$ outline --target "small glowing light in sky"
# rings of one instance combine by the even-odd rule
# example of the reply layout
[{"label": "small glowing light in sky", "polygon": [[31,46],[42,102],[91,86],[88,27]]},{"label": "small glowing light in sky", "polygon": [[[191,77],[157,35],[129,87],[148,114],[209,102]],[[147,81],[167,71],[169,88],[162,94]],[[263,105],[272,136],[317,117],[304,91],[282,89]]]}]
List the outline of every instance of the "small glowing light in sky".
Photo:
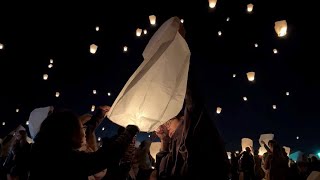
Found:
[{"label": "small glowing light in sky", "polygon": [[105,129],[105,127],[102,127],[102,131],[106,130]]},{"label": "small glowing light in sky", "polygon": [[29,125],[29,121],[26,121],[26,125]]},{"label": "small glowing light in sky", "polygon": [[256,42],[254,45],[257,49],[258,45]]},{"label": "small glowing light in sky", "polygon": [[299,136],[297,136],[296,139],[299,140]]},{"label": "small glowing light in sky", "polygon": [[228,16],[226,20],[227,22],[231,20],[230,19]]},{"label": "small glowing light in sky", "polygon": [[218,35],[221,36],[222,34],[222,32],[220,31],[218,31]]},{"label": "small glowing light in sky", "polygon": [[111,93],[109,91],[107,95],[110,96],[111,96]]}]

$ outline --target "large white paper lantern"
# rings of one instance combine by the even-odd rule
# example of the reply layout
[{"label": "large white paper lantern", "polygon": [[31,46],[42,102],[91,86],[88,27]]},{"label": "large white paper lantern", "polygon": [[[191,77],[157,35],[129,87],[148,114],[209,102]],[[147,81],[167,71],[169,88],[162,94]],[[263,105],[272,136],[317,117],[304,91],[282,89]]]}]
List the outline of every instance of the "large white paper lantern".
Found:
[{"label": "large white paper lantern", "polygon": [[220,114],[222,110],[222,108],[221,107],[217,107],[216,112],[218,114]]},{"label": "large white paper lantern", "polygon": [[242,138],[241,141],[242,151],[245,151],[245,148],[248,147],[250,148],[253,147],[253,141],[249,138]]},{"label": "large white paper lantern", "polygon": [[138,28],[137,28],[136,32],[136,36],[139,37],[140,37],[142,33],[142,29]]},{"label": "large white paper lantern", "polygon": [[57,91],[55,94],[55,97],[59,97],[60,95],[59,91],[58,93]]},{"label": "large white paper lantern", "polygon": [[91,54],[95,54],[97,50],[98,46],[94,44],[91,44],[90,47],[90,52]]},{"label": "large white paper lantern", "polygon": [[254,5],[252,4],[248,4],[247,7],[247,12],[251,13],[253,10]]},{"label": "large white paper lantern", "polygon": [[156,16],[155,15],[151,15],[150,14],[149,19],[151,25],[155,25],[156,23]]},{"label": "large white paper lantern", "polygon": [[0,49],[3,49],[4,47],[4,46],[1,42],[0,44]]},{"label": "large white paper lantern", "polygon": [[209,0],[209,7],[211,8],[215,8],[217,1],[218,0]]},{"label": "large white paper lantern", "polygon": [[174,117],[181,111],[185,97],[190,57],[190,51],[185,40],[179,33],[180,23],[180,18],[174,17],[165,22],[157,31],[150,40],[143,53],[144,60],[142,63],[130,78],[118,96],[108,113],[109,119],[121,126],[125,126],[129,124],[137,125],[141,131],[148,132],[156,130],[157,127]]},{"label": "large white paper lantern", "polygon": [[284,148],[287,155],[288,157],[290,155],[291,149],[290,147],[283,146],[283,148]]},{"label": "large white paper lantern", "polygon": [[29,125],[28,125],[31,138],[34,138],[38,132],[42,123],[48,115],[49,112],[53,110],[53,107],[51,106],[47,106],[49,107],[38,108],[34,109],[30,114],[29,119]]},{"label": "large white paper lantern", "polygon": [[48,74],[44,74],[43,76],[43,80],[47,80],[48,78]]},{"label": "large white paper lantern", "polygon": [[247,75],[247,79],[250,81],[254,81],[255,79],[255,72],[248,72]]},{"label": "large white paper lantern", "polygon": [[278,37],[282,37],[286,35],[287,33],[287,24],[286,20],[282,20],[280,21],[276,21],[275,24],[274,28],[278,36]]},{"label": "large white paper lantern", "polygon": [[146,36],[147,33],[147,30],[145,28],[143,32]]},{"label": "large white paper lantern", "polygon": [[264,146],[261,142],[264,141],[268,146],[268,143],[269,141],[274,139],[274,134],[261,134],[259,140],[260,145],[261,147],[259,149],[259,155],[262,155],[267,152],[267,151]]}]

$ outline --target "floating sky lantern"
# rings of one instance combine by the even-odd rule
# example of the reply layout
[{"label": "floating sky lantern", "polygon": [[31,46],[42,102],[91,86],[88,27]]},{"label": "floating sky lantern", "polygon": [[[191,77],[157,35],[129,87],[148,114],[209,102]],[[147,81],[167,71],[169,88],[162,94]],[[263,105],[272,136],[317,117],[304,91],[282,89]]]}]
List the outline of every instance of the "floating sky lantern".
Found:
[{"label": "floating sky lantern", "polygon": [[276,105],[273,105],[273,109],[277,109]]},{"label": "floating sky lantern", "polygon": [[4,47],[4,46],[1,42],[0,44],[0,49],[3,49]]},{"label": "floating sky lantern", "polygon": [[226,19],[227,22],[231,20],[230,19],[228,16]]},{"label": "floating sky lantern", "polygon": [[236,74],[233,74],[233,78],[237,77],[236,76]]},{"label": "floating sky lantern", "polygon": [[5,122],[2,122],[2,125],[5,126]]},{"label": "floating sky lantern", "polygon": [[26,125],[29,125],[29,121],[26,121]]},{"label": "floating sky lantern", "polygon": [[94,44],[91,44],[90,47],[90,52],[91,54],[95,54],[97,50],[98,46]]},{"label": "floating sky lantern", "polygon": [[127,52],[128,48],[127,46],[124,46],[123,49],[124,52]]},{"label": "floating sky lantern", "polygon": [[279,38],[280,37],[284,37],[287,33],[287,24],[286,20],[282,20],[280,21],[276,21],[275,24],[274,28]]},{"label": "floating sky lantern", "polygon": [[43,80],[47,80],[48,78],[48,74],[43,74]]},{"label": "floating sky lantern", "polygon": [[95,30],[98,31],[99,31],[99,26],[96,26]]},{"label": "floating sky lantern", "polygon": [[247,7],[247,12],[251,13],[253,10],[254,5],[252,4],[248,4]]},{"label": "floating sky lantern", "polygon": [[255,72],[248,72],[247,75],[247,79],[252,82],[253,81],[255,80]]},{"label": "floating sky lantern", "polygon": [[278,50],[277,49],[273,49],[273,53],[276,54],[278,53]]},{"label": "floating sky lantern", "polygon": [[156,23],[156,16],[155,15],[151,15],[150,14],[149,19],[151,25],[155,25]]},{"label": "floating sky lantern", "polygon": [[20,112],[19,111],[18,107],[16,110],[16,113]]},{"label": "floating sky lantern", "polygon": [[148,135],[148,138],[152,137],[150,136],[152,135]]},{"label": "floating sky lantern", "polygon": [[289,96],[291,94],[288,92],[286,92],[286,96]]},{"label": "floating sky lantern", "polygon": [[243,97],[243,100],[246,101],[247,101],[247,97]]},{"label": "floating sky lantern", "polygon": [[146,36],[147,33],[147,30],[145,28],[143,32]]},{"label": "floating sky lantern", "polygon": [[59,91],[58,93],[57,91],[55,94],[55,97],[59,97],[60,95]]},{"label": "floating sky lantern", "polygon": [[184,23],[184,19],[181,19],[180,22],[183,23]]},{"label": "floating sky lantern", "polygon": [[111,96],[111,93],[109,92],[106,94],[109,96]]},{"label": "floating sky lantern", "polygon": [[222,108],[221,107],[217,107],[216,112],[218,114],[220,114],[222,110]]},{"label": "floating sky lantern", "polygon": [[93,113],[95,110],[95,105],[92,105],[91,110]]},{"label": "floating sky lantern", "polygon": [[242,138],[241,141],[242,151],[245,151],[248,146],[250,148],[253,147],[253,141],[249,138]]},{"label": "floating sky lantern", "polygon": [[221,36],[222,34],[222,32],[220,31],[218,31],[218,36]]},{"label": "floating sky lantern", "polygon": [[105,127],[102,127],[102,131],[106,130],[105,129]]},{"label": "floating sky lantern", "polygon": [[136,32],[136,36],[139,37],[140,37],[142,33],[142,29],[138,28],[137,28]]},{"label": "floating sky lantern", "polygon": [[53,64],[49,64],[48,67],[48,68],[52,68],[53,66]]},{"label": "floating sky lantern", "polygon": [[296,138],[298,141],[300,137],[298,136]]},{"label": "floating sky lantern", "polygon": [[50,64],[53,64],[53,59],[50,59]]},{"label": "floating sky lantern", "polygon": [[95,90],[93,90],[93,94],[97,94],[97,91]]},{"label": "floating sky lantern", "polygon": [[100,142],[101,141],[101,137],[98,137],[98,141]]},{"label": "floating sky lantern", "polygon": [[257,49],[258,45],[256,42],[254,45]]},{"label": "floating sky lantern", "polygon": [[209,0],[209,7],[211,8],[215,8],[217,1],[218,0]]}]

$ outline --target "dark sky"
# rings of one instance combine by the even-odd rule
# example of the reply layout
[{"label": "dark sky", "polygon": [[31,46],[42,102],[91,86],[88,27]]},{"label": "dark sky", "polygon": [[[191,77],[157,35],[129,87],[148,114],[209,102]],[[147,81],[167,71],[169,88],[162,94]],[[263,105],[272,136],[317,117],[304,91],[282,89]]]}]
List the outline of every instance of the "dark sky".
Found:
[{"label": "dark sky", "polygon": [[[107,104],[111,105],[125,83],[143,60],[141,54],[150,37],[164,21],[173,16],[177,16],[185,20],[186,38],[192,54],[191,65],[196,71],[199,88],[203,89],[207,104],[226,144],[228,149],[240,148],[241,137],[253,138],[257,146],[260,133],[275,133],[276,138],[282,144],[293,148],[313,152],[320,150],[319,108],[320,92],[318,67],[316,63],[318,59],[317,40],[319,36],[314,26],[316,22],[315,11],[311,11],[312,4],[300,4],[293,1],[275,0],[262,1],[230,0],[219,0],[215,9],[208,9],[208,0],[194,0],[187,2],[186,0],[128,1],[124,0],[111,3],[107,1],[103,4],[95,1],[70,5],[54,3],[40,4],[19,4],[20,8],[15,5],[1,5],[0,43],[4,44],[4,49],[0,51],[1,74],[0,107],[2,115],[0,122],[5,121],[5,126],[0,125],[1,138],[19,124],[27,121],[29,114],[34,108],[51,105],[70,108],[80,114],[89,112],[92,104],[98,105]],[[274,21],[287,19],[288,33],[285,38],[278,38],[274,30]],[[256,81],[250,84],[245,76],[248,71],[256,71]],[[147,35],[138,38],[134,35],[137,27],[149,30]],[[147,17],[152,14],[157,15],[157,27],[151,27]],[[93,55],[89,53],[89,47],[93,42],[99,46],[97,53]],[[249,2],[254,4],[253,13],[247,14],[246,7]],[[215,114],[217,105],[223,108],[221,115]],[[49,81],[43,81],[41,76],[45,73],[49,74]],[[53,68],[47,69],[51,57],[54,61]],[[128,45],[128,52],[123,54],[122,49],[124,45]],[[59,98],[54,97],[56,90],[62,94]],[[274,48],[278,49],[278,55],[271,52]],[[101,31],[95,32],[95,26],[99,26]],[[248,98],[247,103],[242,100],[243,96]],[[277,110],[272,109],[273,104],[277,104]],[[92,94],[93,89],[98,91],[97,95]],[[218,31],[222,31],[222,36],[218,37]],[[253,43],[258,43],[259,47],[255,48]],[[290,96],[285,95],[286,90],[290,92]],[[108,92],[112,93],[111,97],[106,96]],[[14,112],[16,108],[20,109],[19,113]],[[232,78],[233,73],[237,74],[236,78]],[[225,20],[230,16],[230,22]],[[296,135],[301,138],[296,141]]]}]

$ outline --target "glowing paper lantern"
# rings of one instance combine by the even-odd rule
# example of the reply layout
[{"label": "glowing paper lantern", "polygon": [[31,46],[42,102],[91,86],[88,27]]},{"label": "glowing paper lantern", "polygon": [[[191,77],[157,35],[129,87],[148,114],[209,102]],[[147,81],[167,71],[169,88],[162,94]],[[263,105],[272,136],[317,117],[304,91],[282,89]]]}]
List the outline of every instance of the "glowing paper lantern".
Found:
[{"label": "glowing paper lantern", "polygon": [[217,0],[209,0],[209,6],[210,8],[214,8],[216,6]]},{"label": "glowing paper lantern", "polygon": [[231,20],[230,19],[228,16],[226,19],[227,22]]},{"label": "glowing paper lantern", "polygon": [[97,94],[97,91],[95,90],[93,90],[93,94]]},{"label": "glowing paper lantern", "polygon": [[248,80],[250,81],[254,81],[255,79],[255,72],[248,72],[247,75]]},{"label": "glowing paper lantern", "polygon": [[245,148],[247,147],[251,148],[249,147],[253,147],[253,141],[251,139],[247,138],[242,138],[241,141],[242,151],[245,151]]},{"label": "glowing paper lantern", "polygon": [[286,95],[289,96],[291,94],[288,92],[286,92]]},{"label": "glowing paper lantern", "polygon": [[137,37],[141,36],[142,32],[142,29],[138,28],[137,27],[136,34]]},{"label": "glowing paper lantern", "polygon": [[4,47],[4,45],[0,43],[0,49],[3,49]]},{"label": "glowing paper lantern", "polygon": [[273,105],[273,109],[277,109],[276,105]]},{"label": "glowing paper lantern", "polygon": [[243,100],[246,101],[247,101],[247,97],[243,97]]},{"label": "glowing paper lantern", "polygon": [[216,112],[218,114],[220,114],[222,110],[222,108],[221,107],[217,107]]},{"label": "glowing paper lantern", "polygon": [[26,121],[26,125],[29,125],[29,121]]},{"label": "glowing paper lantern", "polygon": [[276,54],[278,53],[277,49],[273,49],[273,53]]},{"label": "glowing paper lantern", "polygon": [[221,36],[222,34],[222,32],[220,31],[218,31],[218,36]]},{"label": "glowing paper lantern", "polygon": [[16,110],[17,114],[19,111],[18,107]]},{"label": "glowing paper lantern", "polygon": [[96,31],[99,31],[99,26],[96,26],[95,30],[96,28]]},{"label": "glowing paper lantern", "polygon": [[43,76],[43,80],[47,80],[48,78],[48,74],[44,74]]},{"label": "glowing paper lantern", "polygon": [[91,110],[93,113],[95,110],[95,105],[92,105]]},{"label": "glowing paper lantern", "polygon": [[127,52],[128,48],[127,46],[124,46],[123,49],[124,52]]},{"label": "glowing paper lantern", "polygon": [[267,145],[269,141],[274,139],[274,134],[261,134],[259,140],[260,145],[261,147],[259,149],[259,155],[262,155],[267,152],[267,151],[264,146],[261,142],[264,141]]},{"label": "glowing paper lantern", "polygon": [[183,23],[184,23],[184,19],[181,19],[180,22]]},{"label": "glowing paper lantern", "polygon": [[287,33],[287,24],[286,20],[282,20],[280,21],[276,21],[275,24],[274,28],[279,38],[280,37],[284,37]]},{"label": "glowing paper lantern", "polygon": [[106,94],[109,96],[111,96],[111,93],[109,92]]},{"label": "glowing paper lantern", "polygon": [[247,7],[247,12],[251,13],[253,10],[254,5],[252,4],[248,4]]},{"label": "glowing paper lantern", "polygon": [[152,142],[150,148],[150,153],[153,158],[156,159],[156,155],[159,151],[160,153],[161,146],[161,142]]},{"label": "glowing paper lantern", "polygon": [[254,45],[257,49],[258,45],[256,42]]},{"label": "glowing paper lantern", "polygon": [[97,50],[98,46],[94,44],[91,44],[90,47],[90,52],[91,54],[95,54]]},{"label": "glowing paper lantern", "polygon": [[2,122],[2,125],[5,126],[5,122]]},{"label": "glowing paper lantern", "polygon": [[53,64],[49,64],[48,67],[48,68],[52,68],[53,66]]},{"label": "glowing paper lantern", "polygon": [[290,154],[291,148],[289,147],[283,146],[283,148],[284,148],[287,155],[288,157]]},{"label": "glowing paper lantern", "polygon": [[101,137],[98,137],[98,141],[100,142],[101,141]]},{"label": "glowing paper lantern", "polygon": [[297,136],[296,139],[299,140],[299,136]]},{"label": "glowing paper lantern", "polygon": [[38,132],[40,128],[41,123],[44,121],[47,116],[48,116],[49,112],[53,110],[53,108],[52,106],[48,106],[48,107],[37,108],[33,110],[30,114],[28,121],[29,123],[28,128],[29,126],[29,131],[32,139],[33,138],[34,138]]},{"label": "glowing paper lantern", "polygon": [[145,34],[147,34],[147,30],[145,28],[143,32]]},{"label": "glowing paper lantern", "polygon": [[227,156],[230,161],[231,158],[231,152],[227,152]]},{"label": "glowing paper lantern", "polygon": [[151,25],[155,25],[156,23],[156,16],[155,15],[151,15],[150,14],[149,19]]},{"label": "glowing paper lantern", "polygon": [[50,63],[53,64],[53,59],[50,59]]},{"label": "glowing paper lantern", "polygon": [[60,95],[59,91],[58,93],[57,91],[55,94],[55,97],[59,97]]},{"label": "glowing paper lantern", "polygon": [[105,127],[102,127],[102,131],[106,130],[105,129]]},{"label": "glowing paper lantern", "polygon": [[233,74],[233,78],[237,77],[236,76],[236,74]]},{"label": "glowing paper lantern", "polygon": [[148,132],[156,130],[156,128],[178,114],[182,108],[186,91],[187,80],[190,60],[190,51],[186,42],[178,31],[180,27],[180,19],[176,17],[171,18],[162,25],[153,36],[146,47],[143,53],[144,60],[135,72],[129,79],[112,106],[108,114],[109,119],[121,126],[126,126],[129,124],[137,125],[140,129],[142,131]]}]

